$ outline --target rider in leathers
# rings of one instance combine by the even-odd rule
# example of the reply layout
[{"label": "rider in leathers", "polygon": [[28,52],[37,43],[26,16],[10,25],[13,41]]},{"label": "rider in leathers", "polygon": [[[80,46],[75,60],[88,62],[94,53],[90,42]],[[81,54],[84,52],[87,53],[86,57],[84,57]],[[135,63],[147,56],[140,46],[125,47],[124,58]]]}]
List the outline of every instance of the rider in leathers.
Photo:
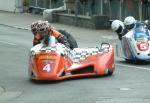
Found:
[{"label": "rider in leathers", "polygon": [[49,34],[55,36],[59,43],[60,42],[62,43],[71,49],[77,48],[78,46],[76,41],[71,34],[67,32],[64,30],[58,30],[58,31],[53,28],[47,21],[43,21],[39,20],[34,22],[31,24],[31,30],[34,35],[33,45],[39,44],[43,38],[43,35],[42,37],[43,33],[41,36],[40,34],[43,32],[44,34],[44,32],[49,31]]}]

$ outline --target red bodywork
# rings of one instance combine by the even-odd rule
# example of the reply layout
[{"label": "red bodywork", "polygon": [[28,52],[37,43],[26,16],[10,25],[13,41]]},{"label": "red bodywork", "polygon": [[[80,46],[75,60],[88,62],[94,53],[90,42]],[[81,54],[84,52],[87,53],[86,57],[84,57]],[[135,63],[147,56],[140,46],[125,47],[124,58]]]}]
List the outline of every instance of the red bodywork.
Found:
[{"label": "red bodywork", "polygon": [[[68,78],[79,77],[86,76],[103,75],[112,74],[115,68],[114,61],[114,49],[111,47],[110,47],[108,52],[98,52],[94,54],[86,55],[82,58],[82,55],[78,61],[79,62],[74,61],[74,59],[72,59],[71,55],[65,55],[59,54],[56,52],[49,52],[41,51],[40,53],[30,56],[29,65],[29,75],[31,79],[38,80],[62,80]],[[80,49],[79,47],[78,49]]]}]

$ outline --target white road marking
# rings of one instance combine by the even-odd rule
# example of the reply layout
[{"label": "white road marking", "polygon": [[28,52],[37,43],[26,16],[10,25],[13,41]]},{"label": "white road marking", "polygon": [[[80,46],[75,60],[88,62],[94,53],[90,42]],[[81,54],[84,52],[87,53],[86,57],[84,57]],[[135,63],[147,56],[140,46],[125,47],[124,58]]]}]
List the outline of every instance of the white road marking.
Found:
[{"label": "white road marking", "polygon": [[126,91],[131,90],[131,88],[118,88],[122,91]]},{"label": "white road marking", "polygon": [[150,68],[146,68],[142,67],[132,66],[120,64],[116,64],[116,65],[126,67],[138,69],[143,70],[149,70],[150,72]]},{"label": "white road marking", "polygon": [[102,38],[107,39],[117,39],[117,37],[113,36],[102,36]]},{"label": "white road marking", "polygon": [[0,43],[12,45],[14,45],[12,46],[18,45],[10,42],[8,42],[4,41],[0,41]]}]

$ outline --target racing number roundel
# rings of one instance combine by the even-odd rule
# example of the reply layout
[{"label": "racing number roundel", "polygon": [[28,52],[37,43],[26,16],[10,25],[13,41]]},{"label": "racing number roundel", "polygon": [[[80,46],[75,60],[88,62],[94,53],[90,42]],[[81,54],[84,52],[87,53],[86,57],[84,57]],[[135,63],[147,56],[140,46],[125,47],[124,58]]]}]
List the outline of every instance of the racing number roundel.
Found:
[{"label": "racing number roundel", "polygon": [[146,51],[148,48],[148,44],[146,43],[141,43],[137,45],[140,51]]},{"label": "racing number roundel", "polygon": [[51,70],[50,64],[46,64],[43,68],[43,72],[44,71],[50,72]]},{"label": "racing number roundel", "polygon": [[140,44],[140,48],[143,50],[147,49],[147,45],[145,44]]}]

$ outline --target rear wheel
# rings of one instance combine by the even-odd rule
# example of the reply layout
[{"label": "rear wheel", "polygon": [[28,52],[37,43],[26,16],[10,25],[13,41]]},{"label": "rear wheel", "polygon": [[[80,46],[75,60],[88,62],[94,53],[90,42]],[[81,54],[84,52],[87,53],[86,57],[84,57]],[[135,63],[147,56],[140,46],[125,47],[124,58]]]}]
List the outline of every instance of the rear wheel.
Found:
[{"label": "rear wheel", "polygon": [[110,76],[113,74],[114,70],[108,70],[108,71],[107,75]]}]

